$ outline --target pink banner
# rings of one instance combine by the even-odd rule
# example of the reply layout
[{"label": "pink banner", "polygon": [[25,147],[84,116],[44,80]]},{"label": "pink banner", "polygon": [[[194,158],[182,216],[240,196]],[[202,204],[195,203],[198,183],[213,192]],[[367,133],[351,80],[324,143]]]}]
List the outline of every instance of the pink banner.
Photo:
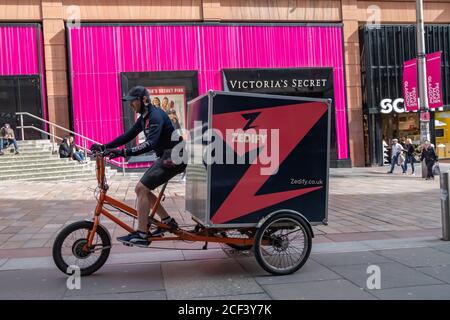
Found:
[{"label": "pink banner", "polygon": [[403,87],[404,105],[406,111],[414,111],[418,110],[418,95],[417,80],[416,59],[412,59],[404,62],[403,79]]},{"label": "pink banner", "polygon": [[[439,51],[426,55],[427,87],[428,107],[431,109],[442,107],[443,103],[441,85],[441,52]],[[403,87],[403,92],[405,104],[405,111],[415,111],[419,109],[418,102],[417,71],[417,66],[416,59],[412,59],[404,62]]]},{"label": "pink banner", "polygon": [[439,51],[434,53],[428,54],[426,56],[427,82],[428,98],[428,104],[430,109],[440,108],[443,104],[441,85],[441,52]]}]

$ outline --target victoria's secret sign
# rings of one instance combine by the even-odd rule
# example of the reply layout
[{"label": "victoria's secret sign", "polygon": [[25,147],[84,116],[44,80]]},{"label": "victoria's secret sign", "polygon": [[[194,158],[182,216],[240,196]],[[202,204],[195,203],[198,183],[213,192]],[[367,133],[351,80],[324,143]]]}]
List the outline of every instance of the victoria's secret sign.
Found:
[{"label": "victoria's secret sign", "polygon": [[294,68],[292,69],[229,69],[223,70],[223,75],[224,87],[226,91],[230,91],[264,93],[274,93],[298,95],[325,98],[333,98],[333,89],[332,68]]},{"label": "victoria's secret sign", "polygon": [[265,88],[263,89],[286,88],[290,87],[295,88],[300,88],[321,87],[325,88],[327,83],[328,79],[292,79],[288,80],[284,79],[278,80],[256,80],[244,81],[232,80],[228,81],[229,87],[231,89],[258,89]]}]

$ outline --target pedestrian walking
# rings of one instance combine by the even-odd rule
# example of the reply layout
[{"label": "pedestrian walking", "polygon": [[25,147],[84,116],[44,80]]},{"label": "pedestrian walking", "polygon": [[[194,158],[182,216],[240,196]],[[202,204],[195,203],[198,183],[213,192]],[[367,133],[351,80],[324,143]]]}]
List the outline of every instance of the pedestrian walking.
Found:
[{"label": "pedestrian walking", "polygon": [[434,164],[438,161],[438,158],[434,149],[430,142],[431,141],[425,141],[422,151],[421,157],[420,159],[421,161],[425,160],[425,162],[427,169],[427,175],[426,180],[434,179],[433,168]]},{"label": "pedestrian walking", "polygon": [[408,139],[407,137],[404,149],[406,150],[405,161],[403,167],[403,173],[405,174],[407,173],[408,163],[412,164],[411,165],[411,175],[415,175],[415,171],[414,164],[415,160],[414,156],[415,150],[413,143],[412,145],[412,141],[409,137]]},{"label": "pedestrian walking", "polygon": [[392,174],[396,165],[398,165],[398,160],[401,153],[404,150],[401,144],[399,142],[398,144],[398,139],[394,139],[392,140],[391,153],[391,167],[389,171],[386,173],[391,174]]}]

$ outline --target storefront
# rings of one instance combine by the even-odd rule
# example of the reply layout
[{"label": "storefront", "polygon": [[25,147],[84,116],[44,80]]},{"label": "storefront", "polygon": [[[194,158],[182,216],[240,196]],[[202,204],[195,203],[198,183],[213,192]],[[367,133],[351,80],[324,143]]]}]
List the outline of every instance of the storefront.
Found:
[{"label": "storefront", "polygon": [[[121,103],[121,96],[133,85],[142,84],[162,100],[166,96],[169,103],[179,104],[184,100],[184,105],[177,113],[185,113],[185,102],[211,89],[218,90],[238,90],[226,84],[226,77],[231,75],[231,69],[241,69],[242,73],[254,78],[254,69],[262,70],[274,80],[288,81],[289,85],[279,82],[280,88],[271,88],[262,84],[266,93],[301,94],[324,97],[333,99],[333,127],[332,166],[350,166],[347,121],[342,34],[342,25],[313,26],[256,24],[252,25],[212,25],[194,24],[188,25],[100,24],[82,24],[80,28],[68,28],[68,53],[70,64],[69,74],[71,93],[71,108],[74,131],[101,142],[109,141],[127,129],[134,120],[127,106]],[[255,89],[242,84],[240,90],[254,91],[260,85],[255,83]],[[313,71],[327,73],[314,75]],[[281,70],[277,78],[273,76]]]},{"label": "storefront", "polygon": [[[42,36],[40,24],[0,24],[0,127],[8,122],[14,130],[20,124],[15,114],[17,112],[27,112],[40,117],[46,118],[46,107],[45,90],[43,76]],[[39,128],[43,129],[42,123],[30,117],[24,117],[24,125],[30,126],[33,125]],[[25,130],[25,139],[39,139],[43,136],[36,131]],[[21,130],[15,130],[17,139],[21,139]]]},{"label": "storefront", "polygon": [[[381,26],[366,26],[360,29],[362,81],[365,135],[366,165],[380,165],[384,163],[383,144],[391,145],[392,139],[396,138],[400,140],[410,138],[417,147],[420,143],[420,131],[419,114],[415,112],[405,112],[402,92],[403,62],[412,59],[416,56],[416,42],[415,25],[383,25]],[[431,119],[430,126],[432,143],[434,143],[441,158],[450,158],[450,135],[446,131],[447,121],[446,117],[450,108],[449,102],[450,90],[450,67],[448,63],[450,59],[450,47],[446,44],[450,43],[450,25],[434,25],[425,27],[426,48],[428,53],[442,50],[441,80],[444,104],[443,108],[431,112]]]}]

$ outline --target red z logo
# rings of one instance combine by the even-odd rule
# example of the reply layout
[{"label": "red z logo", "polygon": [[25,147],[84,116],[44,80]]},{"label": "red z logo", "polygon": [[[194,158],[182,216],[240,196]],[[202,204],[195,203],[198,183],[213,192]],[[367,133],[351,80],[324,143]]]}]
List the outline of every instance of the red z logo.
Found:
[{"label": "red z logo", "polygon": [[[279,146],[270,145],[272,140],[268,138],[263,148],[269,148],[271,153],[279,152],[279,165],[281,165],[291,152],[326,112],[327,104],[311,102],[285,106],[271,107],[255,112],[242,115],[241,112],[236,112],[214,115],[213,120],[214,128],[220,131],[225,136],[226,129],[253,128],[249,126],[258,118],[258,127],[269,130],[279,129]],[[279,203],[322,188],[322,186],[312,187],[260,195],[255,195],[270,177],[270,175],[261,175],[262,165],[255,160],[248,169],[219,208],[210,220],[216,224],[224,223]],[[248,120],[245,125],[242,118]]]},{"label": "red z logo", "polygon": [[244,127],[243,130],[245,131],[249,129],[259,127],[257,126],[251,126],[251,125],[261,113],[262,112],[254,112],[256,113],[252,113],[242,114],[242,117],[248,121]]}]

